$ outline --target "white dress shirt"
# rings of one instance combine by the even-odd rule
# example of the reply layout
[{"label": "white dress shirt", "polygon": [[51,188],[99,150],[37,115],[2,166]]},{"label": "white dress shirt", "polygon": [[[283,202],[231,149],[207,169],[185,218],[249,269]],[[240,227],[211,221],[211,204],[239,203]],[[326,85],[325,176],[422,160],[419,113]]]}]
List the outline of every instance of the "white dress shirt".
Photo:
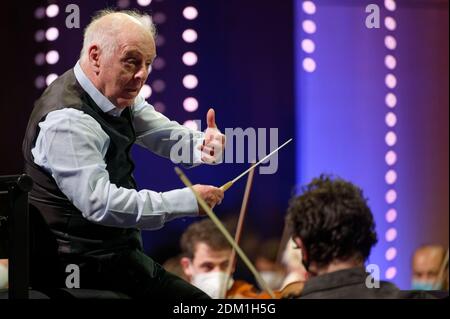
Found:
[{"label": "white dress shirt", "polygon": [[[106,168],[105,157],[110,141],[108,136],[102,129],[99,123],[86,113],[71,107],[50,112],[44,121],[39,124],[40,130],[32,153],[35,163],[51,174],[59,188],[88,221],[108,226],[123,227],[135,227],[143,229],[157,229],[163,227],[164,223],[179,217],[198,215],[198,206],[195,196],[189,188],[178,189],[166,192],[157,192],[149,190],[138,191],[117,186],[110,182]],[[175,141],[170,140],[171,133],[194,134],[194,145],[193,164],[201,164],[201,152],[195,147],[203,142],[204,134],[200,132],[191,130],[167,118],[157,111],[139,95],[131,108],[138,144],[164,157],[169,157],[171,147]],[[78,61],[74,69],[77,81],[103,111],[115,116],[120,116],[121,110],[113,105],[93,84],[83,72]]]}]

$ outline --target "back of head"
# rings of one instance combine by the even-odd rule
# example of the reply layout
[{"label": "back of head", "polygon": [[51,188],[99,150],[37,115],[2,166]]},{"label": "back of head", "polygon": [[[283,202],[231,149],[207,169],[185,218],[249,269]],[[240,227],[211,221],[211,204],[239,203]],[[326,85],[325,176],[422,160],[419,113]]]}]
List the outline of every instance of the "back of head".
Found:
[{"label": "back of head", "polygon": [[370,254],[371,248],[377,243],[377,238],[373,216],[361,189],[349,182],[342,179],[322,175],[314,180],[304,188],[302,194],[291,199],[288,211],[287,221],[291,229],[293,238],[299,237],[307,253],[308,263],[314,263],[319,267],[326,266],[335,260],[344,261],[352,260],[365,261]]}]

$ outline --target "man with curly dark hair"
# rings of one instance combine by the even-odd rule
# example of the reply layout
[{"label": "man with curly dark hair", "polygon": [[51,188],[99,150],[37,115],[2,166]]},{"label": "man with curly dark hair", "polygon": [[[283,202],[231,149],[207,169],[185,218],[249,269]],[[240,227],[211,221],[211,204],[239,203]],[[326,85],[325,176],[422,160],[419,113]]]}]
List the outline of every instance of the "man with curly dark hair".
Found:
[{"label": "man with curly dark hair", "polygon": [[377,243],[377,238],[373,216],[361,189],[351,183],[341,179],[322,175],[304,188],[302,194],[292,199],[289,206],[287,220],[293,239],[302,251],[303,261],[310,277],[306,283],[300,297],[305,298],[395,298],[399,297],[399,289],[391,283],[375,281],[365,270],[364,263],[369,256],[372,248]]}]

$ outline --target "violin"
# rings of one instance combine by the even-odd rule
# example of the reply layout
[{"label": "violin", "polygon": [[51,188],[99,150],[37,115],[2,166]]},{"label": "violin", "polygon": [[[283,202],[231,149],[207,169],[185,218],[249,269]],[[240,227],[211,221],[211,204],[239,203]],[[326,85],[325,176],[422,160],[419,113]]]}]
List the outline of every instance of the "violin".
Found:
[{"label": "violin", "polygon": [[[244,281],[236,280],[233,285],[228,291],[226,297],[228,299],[271,299],[271,296],[266,291],[260,292],[257,290],[255,286]],[[305,283],[304,281],[300,281],[296,282],[293,282],[287,285],[281,290],[273,291],[276,299],[287,299],[296,298],[300,296],[303,290]]]},{"label": "violin", "polygon": [[303,291],[305,285],[305,281],[296,281],[298,282],[293,282],[287,285],[280,291],[281,297],[280,299],[287,299],[298,298],[301,294]]}]

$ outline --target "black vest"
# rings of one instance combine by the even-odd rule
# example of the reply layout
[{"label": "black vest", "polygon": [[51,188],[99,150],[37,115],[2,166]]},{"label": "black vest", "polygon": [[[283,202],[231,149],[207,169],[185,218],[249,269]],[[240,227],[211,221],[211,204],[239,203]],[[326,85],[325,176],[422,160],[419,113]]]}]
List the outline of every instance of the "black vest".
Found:
[{"label": "black vest", "polygon": [[[118,118],[103,112],[83,89],[77,81],[73,69],[71,69],[54,81],[36,102],[29,121],[23,144],[23,149],[26,173],[30,175],[34,181],[34,186],[30,194],[30,204],[39,211],[51,231],[56,237],[59,253],[83,253],[95,250],[110,249],[127,246],[141,247],[140,232],[132,227],[128,229],[104,226],[93,223],[84,218],[81,213],[60,190],[51,175],[34,163],[31,151],[35,144],[39,131],[39,123],[45,120],[47,114],[53,111],[65,108],[73,108],[84,112],[89,115],[99,123],[102,129],[110,137],[110,144],[105,157],[106,167],[111,183],[123,188],[136,189],[136,184],[132,174],[134,166],[130,153],[131,148],[136,138],[130,109],[126,108]],[[88,187],[87,183],[77,186],[80,187]]]}]

